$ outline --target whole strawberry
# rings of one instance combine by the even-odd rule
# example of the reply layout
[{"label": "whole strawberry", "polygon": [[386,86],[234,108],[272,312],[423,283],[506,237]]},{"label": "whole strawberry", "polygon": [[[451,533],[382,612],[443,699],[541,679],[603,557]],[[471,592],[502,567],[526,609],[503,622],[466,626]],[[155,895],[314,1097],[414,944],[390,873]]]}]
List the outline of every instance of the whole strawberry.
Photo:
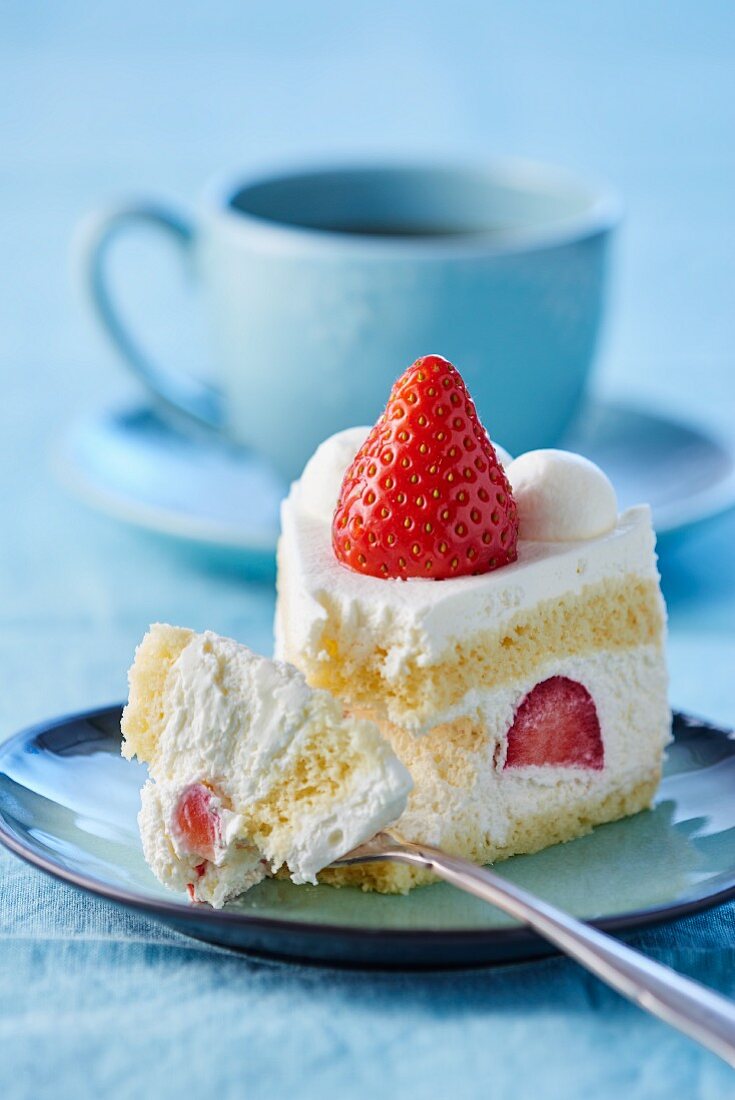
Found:
[{"label": "whole strawberry", "polygon": [[507,480],[459,372],[446,359],[432,354],[416,361],[394,384],[386,408],[344,476],[332,527],[333,549],[340,563],[359,573],[386,578],[446,578],[487,572],[516,560],[518,529],[516,506]]}]

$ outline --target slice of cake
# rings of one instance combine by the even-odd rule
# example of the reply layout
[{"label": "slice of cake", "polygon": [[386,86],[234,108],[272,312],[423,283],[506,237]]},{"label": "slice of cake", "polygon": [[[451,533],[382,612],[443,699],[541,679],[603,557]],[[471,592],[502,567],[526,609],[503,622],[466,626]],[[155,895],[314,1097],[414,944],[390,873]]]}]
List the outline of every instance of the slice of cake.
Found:
[{"label": "slice of cake", "polygon": [[[660,592],[649,508],[640,506],[618,515],[614,490],[602,472],[585,458],[557,451],[532,452],[502,466],[455,368],[433,355],[417,362],[395,385],[386,410],[374,428],[346,431],[322,444],[283,504],[278,576],[277,653],[302,670],[310,686],[328,689],[354,714],[373,718],[413,776],[414,787],[396,831],[483,863],[538,850],[649,806],[657,788],[670,727],[664,652],[665,610]],[[396,865],[378,864],[327,872],[328,882],[355,882],[384,891],[403,891],[419,880],[416,871]]]},{"label": "slice of cake", "polygon": [[129,676],[130,696],[122,718],[123,754],[147,762],[150,778],[143,788],[139,821],[145,857],[159,880],[173,889],[188,890],[191,898],[217,906],[285,867],[295,883],[314,882],[318,871],[395,820],[405,808],[411,777],[372,722],[344,715],[342,705],[324,691],[309,689],[302,674],[288,665],[262,658],[234,641],[215,635],[159,624],[152,626],[138,648]]}]

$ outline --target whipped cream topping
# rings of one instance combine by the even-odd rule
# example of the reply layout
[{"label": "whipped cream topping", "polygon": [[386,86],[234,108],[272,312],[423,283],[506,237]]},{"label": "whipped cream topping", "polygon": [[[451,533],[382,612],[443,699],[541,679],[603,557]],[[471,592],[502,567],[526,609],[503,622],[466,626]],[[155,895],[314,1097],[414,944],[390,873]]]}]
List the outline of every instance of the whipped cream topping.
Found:
[{"label": "whipped cream topping", "polygon": [[617,501],[613,486],[601,469],[591,461],[577,454],[559,450],[548,449],[528,452],[518,457],[505,468],[518,509],[519,533],[522,539],[547,542],[590,540],[608,533],[614,529],[617,521]]},{"label": "whipped cream topping", "polygon": [[320,445],[305,466],[300,481],[302,488],[302,501],[305,511],[317,517],[332,517],[336,507],[344,475],[372,428],[360,426],[344,430],[331,436]]},{"label": "whipped cream topping", "polygon": [[382,635],[388,650],[385,673],[399,677],[406,657],[419,654],[419,664],[437,663],[453,641],[483,630],[502,628],[503,622],[544,599],[553,599],[606,579],[629,575],[657,578],[653,549],[654,541],[648,506],[639,506],[622,513],[612,531],[599,539],[563,543],[519,540],[517,561],[493,572],[443,581],[383,579],[360,575],[341,566],[332,554],[330,524],[300,511],[297,485],[282,507],[279,587],[288,621],[289,644],[297,651],[320,652],[322,627],[326,624],[329,604],[338,604],[341,623],[354,631],[356,648],[364,629],[366,653],[372,648],[376,635]]}]

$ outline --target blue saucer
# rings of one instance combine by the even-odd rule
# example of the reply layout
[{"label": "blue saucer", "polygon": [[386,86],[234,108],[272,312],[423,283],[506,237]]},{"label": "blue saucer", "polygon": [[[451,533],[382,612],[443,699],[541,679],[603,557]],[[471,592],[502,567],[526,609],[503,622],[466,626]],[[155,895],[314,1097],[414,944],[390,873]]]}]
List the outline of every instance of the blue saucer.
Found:
[{"label": "blue saucer", "polygon": [[[131,410],[111,410],[72,425],[59,452],[59,474],[73,491],[94,506],[128,523],[205,548],[233,551],[248,558],[273,558],[279,527],[279,503],[287,490],[286,484],[257,455],[212,436],[187,436],[145,407]],[[563,445],[590,457],[608,473],[616,488],[621,508],[647,500],[652,506],[658,539],[681,534],[735,505],[735,449],[701,429],[659,415],[621,405],[600,403],[590,406]]]},{"label": "blue saucer", "polygon": [[57,453],[57,471],[63,482],[89,504],[119,519],[163,535],[212,548],[272,556],[279,532],[279,505],[288,487],[261,458],[216,436],[181,432],[149,408],[108,411],[73,424]]}]

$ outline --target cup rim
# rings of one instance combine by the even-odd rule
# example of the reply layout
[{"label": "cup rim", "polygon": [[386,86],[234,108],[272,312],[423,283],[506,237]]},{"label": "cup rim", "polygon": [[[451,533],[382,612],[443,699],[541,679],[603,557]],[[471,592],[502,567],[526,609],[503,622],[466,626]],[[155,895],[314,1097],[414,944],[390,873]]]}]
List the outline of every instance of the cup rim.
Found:
[{"label": "cup rim", "polygon": [[[218,176],[207,185],[204,192],[204,208],[206,213],[236,234],[276,250],[391,256],[409,255],[413,258],[455,255],[502,255],[558,247],[608,232],[620,222],[623,209],[619,193],[610,184],[550,163],[517,157],[498,157],[477,162],[460,159],[356,159],[289,163],[247,174]],[[412,172],[439,173],[452,172],[469,176],[485,176],[489,181],[520,189],[586,192],[589,201],[579,212],[563,218],[510,231],[506,237],[494,230],[444,237],[387,237],[352,234],[337,230],[296,225],[267,218],[232,206],[232,199],[245,189],[288,178],[324,176],[337,173],[355,174],[366,172],[389,174]]]}]

